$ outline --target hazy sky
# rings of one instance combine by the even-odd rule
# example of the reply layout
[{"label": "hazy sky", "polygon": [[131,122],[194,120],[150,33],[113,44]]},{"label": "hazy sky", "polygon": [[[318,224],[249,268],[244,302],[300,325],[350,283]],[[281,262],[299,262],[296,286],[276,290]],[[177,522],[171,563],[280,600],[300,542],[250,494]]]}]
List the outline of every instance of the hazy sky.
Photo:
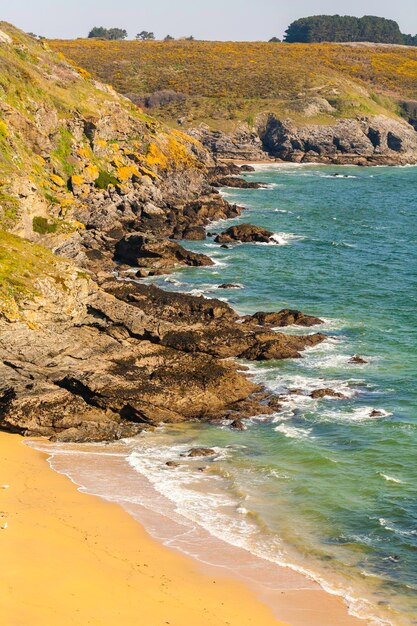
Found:
[{"label": "hazy sky", "polygon": [[237,40],[265,40],[275,35],[281,37],[290,22],[300,17],[321,14],[377,15],[397,20],[403,33],[417,34],[417,4],[415,0],[336,0],[145,0],[23,0],[0,0],[1,9],[0,18],[13,23],[24,30],[48,37],[69,38],[85,36],[93,25],[114,26],[126,28],[132,38],[142,30],[153,30],[158,38],[169,34],[176,37],[188,35],[201,39]]}]

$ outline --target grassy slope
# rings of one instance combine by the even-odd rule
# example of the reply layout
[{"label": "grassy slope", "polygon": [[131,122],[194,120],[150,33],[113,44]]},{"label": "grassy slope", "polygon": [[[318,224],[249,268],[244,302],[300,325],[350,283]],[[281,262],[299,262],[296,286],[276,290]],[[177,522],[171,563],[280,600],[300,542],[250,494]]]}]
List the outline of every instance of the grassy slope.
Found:
[{"label": "grassy slope", "polygon": [[[101,79],[111,84],[123,94],[145,94],[167,89],[188,95],[185,102],[168,105],[152,112],[168,122],[186,115],[189,122],[206,121],[213,127],[232,127],[239,119],[250,123],[259,112],[272,111],[300,122],[310,117],[311,121],[326,122],[334,118],[383,113],[394,115],[398,113],[397,100],[402,99],[417,99],[417,48],[393,46],[320,44],[283,44],[240,42],[198,42],[176,41],[172,42],[100,41],[80,39],[73,41],[55,40],[49,44]],[[325,97],[334,109],[328,112],[313,103],[316,97]]]},{"label": "grassy slope", "polygon": [[[104,188],[111,184],[127,185],[144,174],[156,177],[163,171],[202,166],[193,152],[195,147],[191,139],[178,132],[168,131],[163,125],[142,112],[139,108],[107,86],[101,85],[83,69],[67,61],[61,53],[52,51],[47,44],[36,40],[7,23],[0,21],[0,30],[11,38],[11,42],[0,42],[0,227],[30,236],[28,229],[33,220],[35,233],[43,235],[54,232],[65,234],[81,226],[71,219],[75,208],[81,206],[95,188]],[[97,126],[94,142],[85,134],[85,121]],[[73,194],[75,185],[81,189],[81,193]],[[26,201],[28,191],[33,197]]]},{"label": "grassy slope", "polygon": [[75,270],[70,263],[54,255],[50,250],[4,231],[0,230],[0,319],[3,315],[10,320],[19,320],[21,316],[20,305],[24,302],[32,299],[45,291],[49,292],[53,289],[63,292],[67,292],[73,281],[83,277],[82,273]]}]

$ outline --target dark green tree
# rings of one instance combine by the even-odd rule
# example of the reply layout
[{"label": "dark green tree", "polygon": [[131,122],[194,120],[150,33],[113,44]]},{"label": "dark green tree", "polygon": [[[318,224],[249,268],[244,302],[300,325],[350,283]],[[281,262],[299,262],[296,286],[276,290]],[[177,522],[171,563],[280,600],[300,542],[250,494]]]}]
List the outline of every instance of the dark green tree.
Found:
[{"label": "dark green tree", "polygon": [[164,39],[164,41],[173,41],[174,39],[174,37],[168,34]]},{"label": "dark green tree", "polygon": [[356,42],[363,41],[379,43],[388,43],[399,44],[403,43],[403,38],[398,25],[395,21],[375,16],[366,16],[359,18],[350,16],[328,15],[318,15],[299,19],[292,23],[287,30],[284,41],[291,43],[296,42],[304,43],[321,42]]},{"label": "dark green tree", "polygon": [[117,28],[112,28],[108,29],[101,26],[102,27],[93,27],[89,33],[87,38],[98,38],[110,40],[121,40],[127,38],[127,32],[125,29]]},{"label": "dark green tree", "polygon": [[139,40],[145,41],[146,40],[155,40],[155,36],[153,32],[147,31],[142,31],[136,35],[136,39]]},{"label": "dark green tree", "polygon": [[269,41],[271,43],[280,43],[281,41],[282,40],[276,37],[272,37]]}]

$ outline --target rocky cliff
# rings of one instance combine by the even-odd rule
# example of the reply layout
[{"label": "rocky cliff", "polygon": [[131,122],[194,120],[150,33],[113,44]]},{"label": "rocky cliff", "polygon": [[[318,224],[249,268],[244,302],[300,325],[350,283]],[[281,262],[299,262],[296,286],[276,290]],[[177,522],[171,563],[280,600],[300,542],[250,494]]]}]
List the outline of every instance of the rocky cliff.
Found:
[{"label": "rocky cliff", "polygon": [[0,271],[0,428],[31,435],[53,436],[63,441],[103,440],[132,435],[148,425],[192,419],[227,420],[232,424],[240,417],[270,413],[280,407],[278,401],[262,391],[239,370],[231,357],[259,360],[299,357],[302,350],[326,339],[320,332],[297,337],[272,331],[273,326],[321,321],[292,312],[241,318],[222,301],[165,292],[127,279],[133,269],[139,277],[167,272],[181,265],[209,265],[210,258],[187,251],[174,239],[206,237],[204,226],[214,219],[236,217],[241,209],[225,202],[213,186],[219,177],[238,173],[238,167],[215,166],[209,153],[195,138],[165,128],[108,87],[97,82],[40,43],[7,24],[0,23]]},{"label": "rocky cliff", "polygon": [[204,125],[190,131],[191,135],[196,138],[217,158],[237,159],[254,161],[268,158],[300,163],[307,163],[377,165],[400,165],[417,163],[417,132],[413,124],[400,119],[382,115],[352,119],[343,119],[331,124],[296,124],[289,119],[279,119],[273,114],[260,116],[256,123],[256,132],[242,125],[232,133],[213,131]]}]

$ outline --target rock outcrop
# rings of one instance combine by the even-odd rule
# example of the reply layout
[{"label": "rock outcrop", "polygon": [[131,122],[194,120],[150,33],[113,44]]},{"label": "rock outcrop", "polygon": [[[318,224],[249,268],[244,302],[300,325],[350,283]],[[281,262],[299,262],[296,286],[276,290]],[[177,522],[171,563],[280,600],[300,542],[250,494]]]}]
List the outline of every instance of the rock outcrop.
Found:
[{"label": "rock outcrop", "polygon": [[272,332],[268,326],[246,325],[234,310],[224,302],[164,291],[156,287],[117,280],[108,280],[100,287],[85,274],[79,272],[73,265],[34,245],[9,235],[5,242],[16,263],[21,262],[21,274],[13,276],[4,293],[11,294],[8,301],[3,297],[0,309],[0,428],[31,435],[52,436],[62,441],[98,441],[134,435],[147,425],[195,419],[217,420],[271,412],[266,395],[230,361],[223,361],[224,357],[239,356],[250,359],[283,358],[300,355],[300,350],[323,340],[326,336],[319,334],[295,337]]},{"label": "rock outcrop", "polygon": [[240,124],[238,128],[234,133],[230,134],[212,130],[207,126],[203,124],[188,131],[192,136],[200,141],[215,157],[229,159],[254,161],[265,160],[266,156],[260,135],[255,130],[251,129],[245,124]]},{"label": "rock outcrop", "polygon": [[406,122],[380,115],[367,118],[340,120],[332,125],[314,125],[296,126],[293,122],[280,120],[270,114],[264,126],[259,129],[264,148],[270,155],[286,161],[343,164],[397,165],[417,162],[417,133],[413,127]]},{"label": "rock outcrop", "polygon": [[264,228],[250,224],[246,223],[230,227],[225,231],[215,237],[214,241],[221,244],[234,243],[238,242],[247,243],[274,243],[274,233]]},{"label": "rock outcrop", "polygon": [[347,119],[340,119],[330,124],[316,124],[308,123],[300,125],[289,119],[278,119],[274,114],[260,115],[256,123],[256,134],[259,140],[256,144],[261,152],[250,153],[246,147],[253,139],[254,131],[240,129],[232,134],[215,133],[215,142],[213,138],[213,132],[203,127],[191,133],[218,158],[232,158],[257,161],[268,159],[301,163],[324,163],[340,165],[394,165],[413,164],[417,162],[417,135],[415,122],[410,117],[410,123],[397,118],[380,115]]}]

